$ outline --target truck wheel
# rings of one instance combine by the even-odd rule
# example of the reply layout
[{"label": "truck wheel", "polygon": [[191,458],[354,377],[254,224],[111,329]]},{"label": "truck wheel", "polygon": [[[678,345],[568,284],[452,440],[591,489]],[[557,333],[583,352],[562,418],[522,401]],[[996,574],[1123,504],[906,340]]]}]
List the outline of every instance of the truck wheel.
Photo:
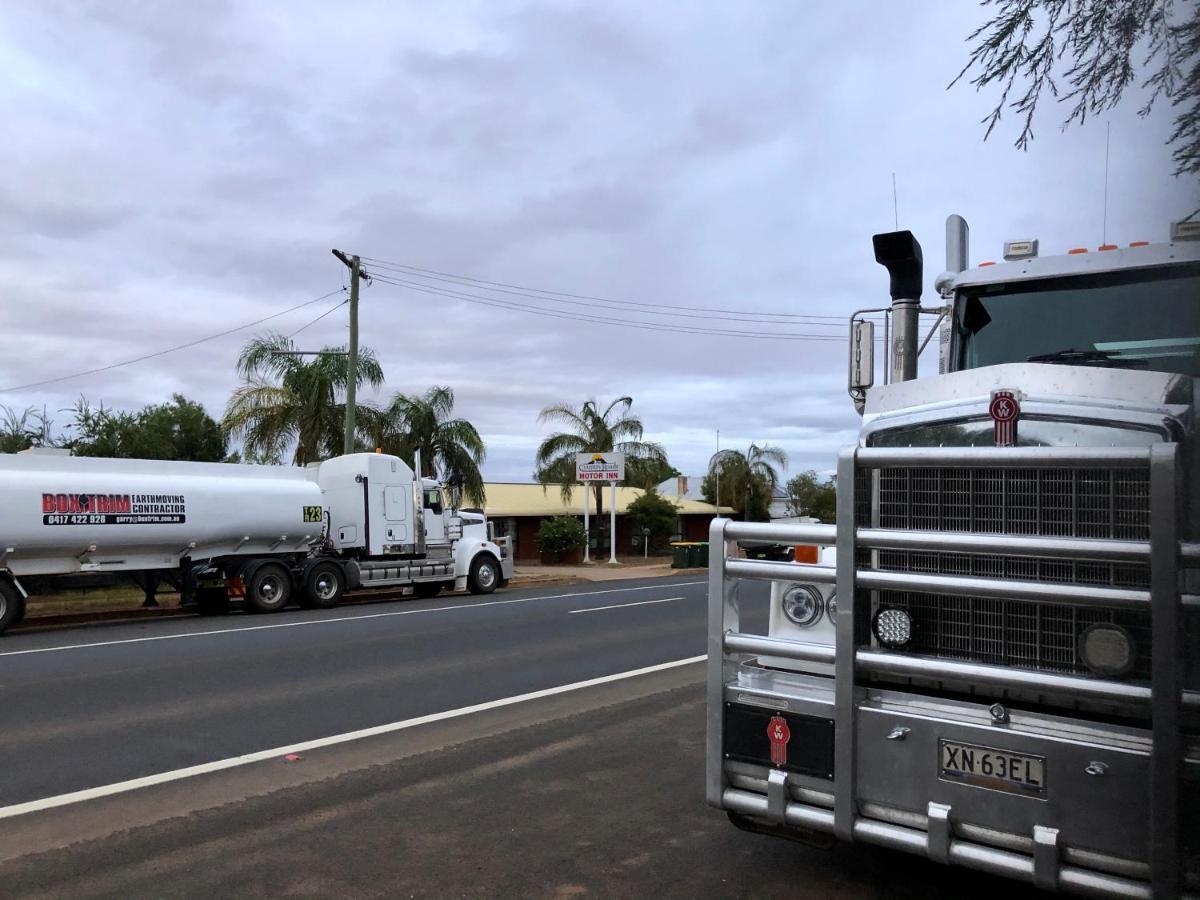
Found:
[{"label": "truck wheel", "polygon": [[0,633],[20,620],[24,614],[24,600],[14,585],[7,580],[0,580]]},{"label": "truck wheel", "polygon": [[201,588],[196,591],[196,609],[200,616],[208,616],[227,615],[230,610],[230,603],[227,591],[223,588]]},{"label": "truck wheel", "polygon": [[274,612],[282,610],[289,603],[291,592],[291,576],[283,566],[271,563],[258,566],[247,581],[245,597],[248,609],[257,612]]},{"label": "truck wheel", "polygon": [[333,608],[340,602],[345,590],[346,579],[341,567],[328,561],[312,566],[305,577],[304,588],[299,598],[300,605],[305,608],[326,609]]},{"label": "truck wheel", "polygon": [[496,589],[500,580],[500,568],[494,557],[487,553],[480,553],[472,562],[468,579],[468,587],[471,594],[490,594]]}]

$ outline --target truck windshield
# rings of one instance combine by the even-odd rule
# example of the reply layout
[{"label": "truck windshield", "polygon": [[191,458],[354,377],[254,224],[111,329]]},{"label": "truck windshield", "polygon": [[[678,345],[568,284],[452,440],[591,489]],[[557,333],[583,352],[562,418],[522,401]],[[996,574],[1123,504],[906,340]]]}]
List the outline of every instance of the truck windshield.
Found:
[{"label": "truck windshield", "polygon": [[1200,376],[1200,269],[1192,264],[1159,269],[1091,274],[1018,283],[973,286],[962,289],[956,309],[959,370],[1013,362],[1035,362],[1125,368]]}]

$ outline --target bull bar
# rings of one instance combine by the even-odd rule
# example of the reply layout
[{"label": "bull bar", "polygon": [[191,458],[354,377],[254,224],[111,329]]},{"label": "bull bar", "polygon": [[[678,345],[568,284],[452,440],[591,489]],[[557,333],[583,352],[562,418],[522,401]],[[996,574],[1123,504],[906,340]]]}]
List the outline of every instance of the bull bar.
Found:
[{"label": "bull bar", "polygon": [[[741,523],[719,518],[711,525],[708,624],[706,796],[709,804],[732,812],[925,855],[937,861],[1027,880],[1038,887],[1109,896],[1176,897],[1183,891],[1180,794],[1184,767],[1183,712],[1200,708],[1200,693],[1183,690],[1183,608],[1197,606],[1198,597],[1180,593],[1180,568],[1200,561],[1200,545],[1179,542],[1177,501],[1181,480],[1175,444],[1158,444],[1145,448],[847,448],[838,457],[837,525]],[[1120,874],[1089,867],[1087,855],[1063,850],[1057,828],[1033,826],[1031,852],[1018,852],[968,838],[954,829],[951,807],[931,801],[923,812],[925,829],[872,816],[857,796],[860,705],[865,695],[859,677],[874,673],[913,678],[934,677],[1012,689],[1028,688],[1132,705],[1149,721],[1148,805],[1150,818],[1148,862]],[[1141,467],[1149,469],[1151,514],[1150,541],[947,533],[860,527],[856,521],[856,471],[890,466]],[[857,644],[855,622],[868,613],[866,590],[907,590],[986,598],[1003,597],[1151,612],[1153,651],[1149,685],[912,655]],[[724,713],[742,662],[757,654],[801,662],[834,664],[831,711],[837,772],[830,803],[823,805],[788,792],[788,774],[769,770],[764,792],[747,790],[724,757]],[[1150,565],[1150,590],[879,571],[861,568],[855,560],[859,548],[963,551],[1082,560],[1141,561]],[[804,582],[835,586],[838,599],[834,646],[740,633],[737,592],[739,580]],[[735,558],[739,539],[837,547],[837,569],[810,564],[769,562]]]}]

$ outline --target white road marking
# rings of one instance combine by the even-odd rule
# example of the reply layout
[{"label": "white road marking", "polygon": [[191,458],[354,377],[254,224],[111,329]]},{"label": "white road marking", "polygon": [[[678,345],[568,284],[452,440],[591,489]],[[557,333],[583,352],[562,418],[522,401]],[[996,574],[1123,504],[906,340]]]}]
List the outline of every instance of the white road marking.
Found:
[{"label": "white road marking", "polygon": [[577,593],[473,602],[468,601],[457,605],[423,609],[412,609],[360,615],[353,615],[322,619],[305,619],[300,621],[254,626],[239,627],[165,635],[155,635],[136,638],[0,652],[0,657],[4,657],[158,641],[205,637],[218,635],[276,629],[323,625],[391,617],[457,610],[467,610],[496,605],[502,605],[614,593],[660,589],[672,589],[682,586],[691,586],[708,583],[704,581],[590,591]]},{"label": "white road marking", "polygon": [[461,717],[484,711],[508,706],[702,662],[707,659],[706,654],[568,684],[368,728],[242,755],[115,783],[12,805],[0,808],[0,819],[8,818],[59,807],[273,759],[395,732],[423,725]]},{"label": "white road marking", "polygon": [[625,608],[629,607],[670,602],[685,599],[684,597],[673,597],[644,601],[640,601],[623,604],[612,605],[597,607],[569,610],[567,614],[573,614]]}]

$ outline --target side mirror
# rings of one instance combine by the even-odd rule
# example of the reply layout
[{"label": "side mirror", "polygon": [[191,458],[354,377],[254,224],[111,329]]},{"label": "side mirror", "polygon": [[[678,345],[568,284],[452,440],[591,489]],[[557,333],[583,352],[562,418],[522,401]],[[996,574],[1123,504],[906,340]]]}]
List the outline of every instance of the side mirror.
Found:
[{"label": "side mirror", "polygon": [[848,386],[851,391],[868,389],[873,385],[874,373],[874,323],[869,321],[855,321],[851,326]]}]

